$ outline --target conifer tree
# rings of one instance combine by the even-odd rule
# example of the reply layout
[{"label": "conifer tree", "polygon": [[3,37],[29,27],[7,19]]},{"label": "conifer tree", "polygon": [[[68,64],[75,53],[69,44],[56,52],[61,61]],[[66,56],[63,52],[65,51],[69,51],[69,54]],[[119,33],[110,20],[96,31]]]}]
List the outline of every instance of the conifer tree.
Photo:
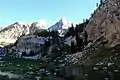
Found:
[{"label": "conifer tree", "polygon": [[98,5],[100,4],[96,3],[96,7],[100,6]]},{"label": "conifer tree", "polygon": [[71,53],[75,53],[75,44],[72,40],[71,43]]},{"label": "conifer tree", "polygon": [[74,28],[73,23],[71,27],[69,30],[71,35],[74,36]]},{"label": "conifer tree", "polygon": [[78,52],[79,50],[80,52],[83,46],[83,40],[79,35],[79,34],[76,35],[76,40]]},{"label": "conifer tree", "polygon": [[104,4],[103,3],[103,0],[100,0],[100,5]]},{"label": "conifer tree", "polygon": [[88,40],[88,35],[86,30],[85,29],[84,36],[84,40],[85,46]]}]

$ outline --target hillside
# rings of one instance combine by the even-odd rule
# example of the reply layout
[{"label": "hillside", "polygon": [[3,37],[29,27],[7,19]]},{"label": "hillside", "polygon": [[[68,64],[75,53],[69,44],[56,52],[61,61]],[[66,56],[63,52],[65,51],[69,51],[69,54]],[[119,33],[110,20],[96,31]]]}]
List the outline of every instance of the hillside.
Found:
[{"label": "hillside", "polygon": [[[82,45],[78,45],[79,40],[78,42],[75,42],[75,40],[71,41],[73,42],[71,43],[69,41],[75,38],[73,36],[68,42],[69,45],[71,44],[72,48],[72,51],[74,48],[76,52],[77,48],[78,47],[83,46],[84,44],[84,47],[82,47],[82,50],[78,49],[78,53],[76,53],[76,57],[74,56],[71,57],[68,61],[70,62],[71,59],[72,63],[86,65],[94,65],[98,64],[98,65],[102,63],[102,65],[106,65],[110,63],[115,63],[113,64],[118,65],[119,63],[119,38],[120,34],[119,27],[120,22],[119,17],[119,0],[106,0],[102,2],[101,3],[91,16],[88,23],[85,28],[84,28],[82,32],[76,33],[83,39],[82,43],[83,41]],[[84,32],[85,34],[85,30],[87,34],[87,45],[84,41],[85,37]],[[82,54],[82,56],[78,57],[77,56],[79,55]],[[67,38],[68,40],[71,36]],[[76,36],[75,36],[76,38],[78,37]],[[81,42],[79,43],[80,44],[81,44]]]},{"label": "hillside", "polygon": [[106,40],[108,40],[110,45],[113,46],[118,43],[119,43],[120,35],[120,30],[119,32],[120,28],[119,26],[120,24],[120,14],[119,16],[120,12],[120,11],[119,5],[120,6],[119,2],[120,4],[119,0],[106,0],[98,7],[99,8],[95,10],[90,19],[90,21],[86,28],[87,32],[88,32],[89,36],[88,35],[89,40],[94,40],[99,37],[102,36],[104,36]]}]

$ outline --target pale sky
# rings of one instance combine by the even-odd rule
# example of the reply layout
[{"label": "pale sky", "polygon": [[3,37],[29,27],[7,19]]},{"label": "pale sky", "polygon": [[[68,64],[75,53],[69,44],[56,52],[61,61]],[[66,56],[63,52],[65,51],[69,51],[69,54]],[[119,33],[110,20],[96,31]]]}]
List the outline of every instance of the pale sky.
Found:
[{"label": "pale sky", "polygon": [[69,21],[79,23],[77,22],[82,22],[83,19],[89,18],[91,14],[96,8],[96,3],[100,1],[98,0],[0,0],[0,26],[3,26],[11,24],[18,21],[25,22],[26,22],[30,23],[28,22],[41,21],[42,19],[43,23],[47,24],[47,28],[48,27],[58,21],[60,20],[58,19],[65,18],[69,20]]}]

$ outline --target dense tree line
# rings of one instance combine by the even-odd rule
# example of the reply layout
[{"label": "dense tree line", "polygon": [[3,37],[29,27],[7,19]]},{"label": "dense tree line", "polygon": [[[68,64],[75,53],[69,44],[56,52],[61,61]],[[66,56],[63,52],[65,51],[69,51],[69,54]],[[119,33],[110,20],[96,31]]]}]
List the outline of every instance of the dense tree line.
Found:
[{"label": "dense tree line", "polygon": [[72,27],[69,28],[67,33],[65,34],[65,38],[71,36],[71,35],[74,36],[78,33],[84,32],[83,31],[84,29],[89,22],[88,18],[87,20],[86,18],[85,22],[81,23],[82,24],[77,24],[75,28],[72,24]]},{"label": "dense tree line", "polygon": [[[44,31],[36,32],[34,33],[34,35],[40,36],[39,37],[48,37],[49,39],[48,41],[45,41],[45,44],[41,47],[42,57],[45,56],[48,54],[49,47],[51,46],[51,44],[56,44],[59,43],[59,34],[57,30],[52,30],[50,31],[50,30],[44,30]],[[52,37],[50,38],[50,37]],[[52,38],[52,39],[51,39]]]},{"label": "dense tree line", "polygon": [[42,31],[37,31],[33,34],[36,35],[40,37],[48,37],[49,36],[49,32],[46,30]]},{"label": "dense tree line", "polygon": [[38,31],[33,34],[36,35],[40,37],[51,37],[57,40],[59,36],[59,34],[57,30],[51,30],[53,31],[48,30],[50,31],[44,30],[42,31]]},{"label": "dense tree line", "polygon": [[[71,53],[74,53],[80,51],[84,48],[85,44],[86,46],[88,42],[88,35],[86,30],[85,29],[85,28],[89,22],[90,21],[86,19],[85,21],[84,19],[84,23],[82,23],[75,26],[77,27],[73,27],[73,26],[69,28],[69,30],[65,36],[65,38],[70,36],[75,37],[76,41],[76,45],[72,40],[71,45]],[[83,37],[80,36],[82,32],[83,36],[82,34]]]}]

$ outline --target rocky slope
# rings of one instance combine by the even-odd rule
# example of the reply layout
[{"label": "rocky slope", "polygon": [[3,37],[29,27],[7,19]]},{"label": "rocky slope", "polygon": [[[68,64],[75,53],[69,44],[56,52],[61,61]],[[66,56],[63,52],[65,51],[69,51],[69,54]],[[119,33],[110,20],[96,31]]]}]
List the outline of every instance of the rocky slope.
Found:
[{"label": "rocky slope", "polygon": [[[117,70],[119,67],[120,57],[119,52],[120,54],[120,44],[119,46],[120,38],[120,29],[119,24],[120,26],[120,19],[119,21],[120,16],[119,15],[120,13],[119,8],[120,4],[120,0],[105,0],[92,15],[90,19],[89,18],[89,23],[88,23],[86,28],[85,29],[87,32],[88,36],[88,40],[93,40],[85,46],[84,47],[81,51],[71,55],[72,54],[68,55],[67,61],[68,59],[68,63],[77,64],[87,65],[100,66],[106,65],[108,67],[109,64],[112,64],[112,66],[116,66],[117,64]],[[66,44],[69,44],[69,41],[74,38],[70,38],[66,39],[68,43]]]},{"label": "rocky slope", "polygon": [[101,4],[100,5],[97,10],[95,10],[90,19],[89,23],[86,28],[87,32],[88,32],[88,36],[89,40],[94,40],[101,36],[104,36],[106,40],[109,40],[110,45],[113,46],[118,43],[120,42],[120,26],[119,28],[120,22],[120,6],[119,8],[120,4],[120,0],[106,0]]},{"label": "rocky slope", "polygon": [[30,33],[29,32],[28,30],[29,26],[29,25],[17,22],[7,27],[0,31],[0,42],[10,43],[14,43],[17,39],[19,37],[22,35]]},{"label": "rocky slope", "polygon": [[[85,64],[83,65],[90,64],[88,65],[93,65],[97,64],[102,63],[102,65],[107,65],[107,64],[112,62],[118,65],[119,61],[119,54],[118,54],[120,51],[119,52],[120,44],[119,46],[120,38],[120,26],[119,28],[120,22],[120,6],[120,0],[104,0],[100,5],[91,16],[91,19],[90,17],[89,22],[85,28],[85,29],[87,32],[88,36],[88,40],[92,41],[91,42],[84,46],[84,47],[81,51],[71,55],[72,54],[68,55],[67,61],[68,59],[68,63]],[[65,41],[66,44],[70,45],[72,40],[75,37],[68,37]],[[74,44],[75,43],[74,41],[76,40],[73,40]]]}]

